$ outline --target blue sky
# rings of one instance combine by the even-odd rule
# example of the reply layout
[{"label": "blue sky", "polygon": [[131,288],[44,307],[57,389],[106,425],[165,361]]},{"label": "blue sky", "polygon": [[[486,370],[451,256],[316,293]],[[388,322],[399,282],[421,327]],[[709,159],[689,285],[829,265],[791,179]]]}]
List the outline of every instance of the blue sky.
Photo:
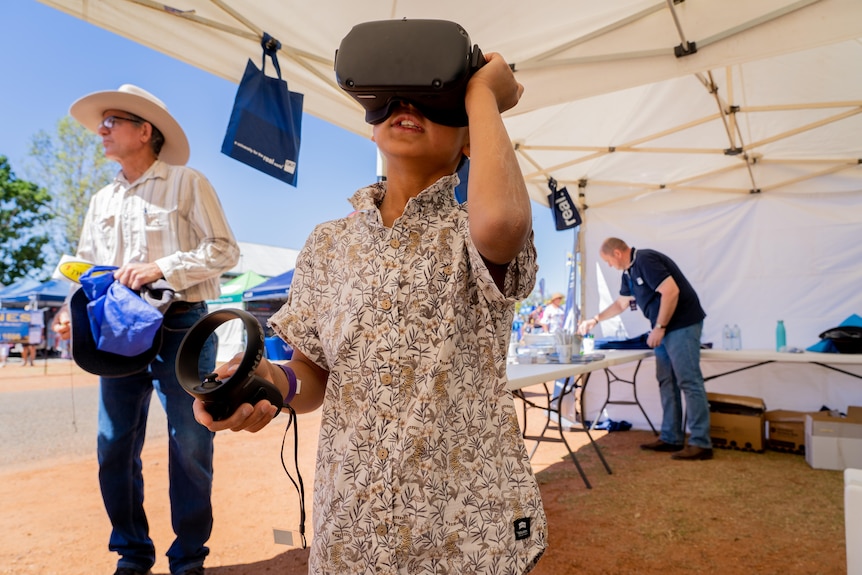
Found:
[{"label": "blue sky", "polygon": [[[347,198],[358,188],[376,180],[376,149],[370,140],[304,114],[297,188],[284,184],[220,153],[237,85],[32,0],[17,0],[3,4],[0,50],[4,64],[0,86],[0,155],[7,156],[18,178],[35,179],[34,164],[28,153],[33,136],[41,129],[53,134],[58,121],[67,114],[72,101],[90,92],[114,89],[125,83],[137,84],[162,99],[186,131],[192,149],[189,165],[203,172],[216,188],[237,240],[300,250],[315,224],[346,215],[352,210]],[[545,278],[546,294],[566,288],[566,254],[572,250],[573,231],[556,232],[548,209],[534,203],[533,210],[541,278]]]}]

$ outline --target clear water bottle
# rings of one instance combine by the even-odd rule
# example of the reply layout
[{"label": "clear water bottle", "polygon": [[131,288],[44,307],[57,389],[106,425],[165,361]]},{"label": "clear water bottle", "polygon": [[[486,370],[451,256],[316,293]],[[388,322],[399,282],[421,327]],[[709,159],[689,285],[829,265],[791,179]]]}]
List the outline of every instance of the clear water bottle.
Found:
[{"label": "clear water bottle", "polygon": [[722,331],[723,339],[723,350],[729,350],[733,349],[732,344],[732,340],[731,329],[729,325],[725,324],[723,328],[723,333]]},{"label": "clear water bottle", "polygon": [[785,326],[783,320],[778,320],[776,330],[776,351],[782,352],[786,350],[787,346],[786,341],[786,333]]},{"label": "clear water bottle", "polygon": [[732,342],[732,349],[738,351],[742,349],[741,340],[741,330],[737,324],[733,324],[735,325],[731,328]]},{"label": "clear water bottle", "polygon": [[581,355],[588,355],[593,353],[595,348],[595,342],[594,335],[590,333],[585,335],[582,340],[582,351]]}]

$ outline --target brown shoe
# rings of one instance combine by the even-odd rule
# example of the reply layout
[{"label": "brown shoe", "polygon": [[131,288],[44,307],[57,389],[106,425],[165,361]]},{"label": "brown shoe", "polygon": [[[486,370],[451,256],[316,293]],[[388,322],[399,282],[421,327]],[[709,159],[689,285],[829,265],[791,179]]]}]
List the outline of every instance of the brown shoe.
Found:
[{"label": "brown shoe", "polygon": [[650,443],[640,445],[640,449],[661,452],[677,452],[683,450],[684,446],[683,445],[667,443],[660,439]]},{"label": "brown shoe", "polygon": [[689,445],[679,452],[672,455],[671,458],[677,460],[708,460],[713,458],[713,450],[710,448],[705,448]]}]

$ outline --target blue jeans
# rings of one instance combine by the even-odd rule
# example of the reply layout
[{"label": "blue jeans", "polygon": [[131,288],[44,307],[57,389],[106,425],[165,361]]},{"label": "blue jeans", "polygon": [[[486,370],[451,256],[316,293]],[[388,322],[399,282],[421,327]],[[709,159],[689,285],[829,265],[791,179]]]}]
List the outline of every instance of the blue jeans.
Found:
[{"label": "blue jeans", "polygon": [[[211,534],[213,521],[211,500],[213,469],[213,434],[194,419],[192,407],[193,399],[182,387],[176,378],[175,363],[179,346],[188,329],[207,312],[206,305],[185,312],[165,315],[163,326],[163,344],[159,354],[146,371],[120,378],[100,378],[100,387],[97,448],[100,485],[104,504],[112,525],[109,549],[121,555],[117,566],[146,571],[155,563],[155,551],[143,505],[144,487],[141,457],[151,396],[154,388],[166,413],[169,436],[169,491],[172,525],[176,538],[167,552],[171,573],[177,573],[202,564],[209,551],[205,544]],[[212,336],[201,352],[199,366],[201,377],[213,371],[216,357],[216,338]]]},{"label": "blue jeans", "polygon": [[703,323],[699,323],[666,333],[661,345],[655,348],[656,372],[663,412],[660,439],[665,442],[679,445],[685,443],[685,430],[683,426],[682,394],[685,398],[686,417],[690,434],[688,445],[711,449],[709,406],[700,365],[700,342]]}]

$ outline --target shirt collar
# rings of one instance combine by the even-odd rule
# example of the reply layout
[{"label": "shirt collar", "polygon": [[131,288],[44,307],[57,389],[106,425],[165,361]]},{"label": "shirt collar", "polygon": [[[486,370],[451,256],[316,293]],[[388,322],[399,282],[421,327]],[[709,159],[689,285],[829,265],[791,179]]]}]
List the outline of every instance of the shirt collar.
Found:
[{"label": "shirt collar", "polygon": [[[442,177],[410,200],[405,208],[404,213],[408,214],[425,210],[441,210],[459,205],[453,191],[459,180],[457,174],[452,174]],[[360,211],[376,210],[386,194],[387,181],[382,181],[360,189],[349,200],[355,210]]]},{"label": "shirt collar", "polygon": [[134,182],[129,182],[121,169],[117,174],[114,181],[120,183],[126,186],[142,183],[150,179],[158,179],[156,178],[166,179],[169,165],[164,162],[156,159],[144,173]]}]

